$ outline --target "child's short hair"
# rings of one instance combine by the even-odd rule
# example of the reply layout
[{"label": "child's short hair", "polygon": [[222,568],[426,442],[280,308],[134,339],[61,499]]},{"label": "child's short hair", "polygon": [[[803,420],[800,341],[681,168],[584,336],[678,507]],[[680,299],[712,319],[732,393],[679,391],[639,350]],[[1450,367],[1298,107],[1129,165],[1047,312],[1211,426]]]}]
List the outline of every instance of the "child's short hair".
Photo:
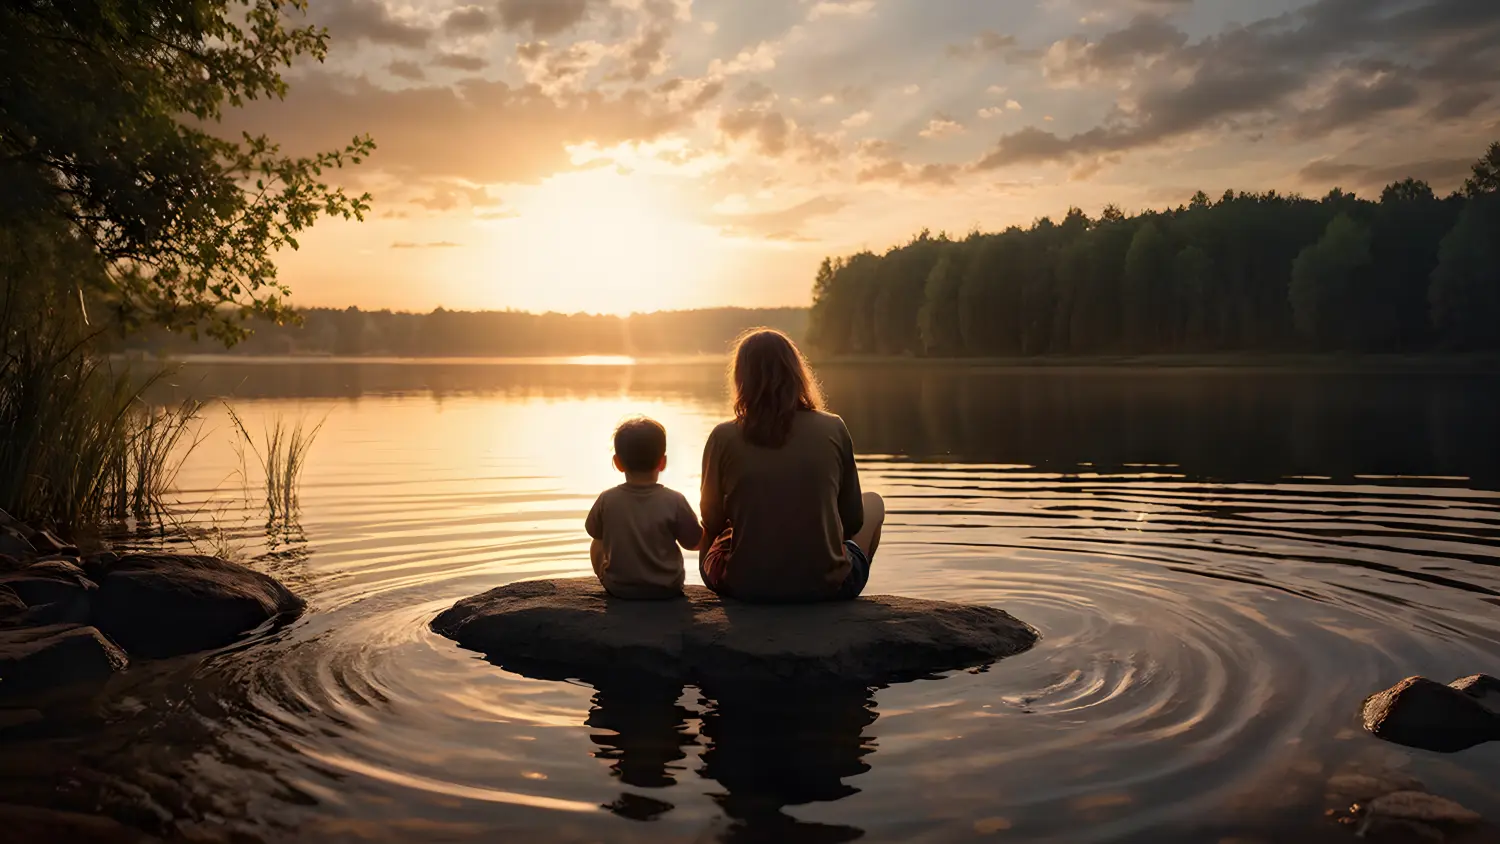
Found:
[{"label": "child's short hair", "polygon": [[614,446],[616,455],[627,472],[650,472],[657,468],[666,451],[666,433],[664,427],[654,420],[643,416],[626,420],[617,427],[614,436]]}]

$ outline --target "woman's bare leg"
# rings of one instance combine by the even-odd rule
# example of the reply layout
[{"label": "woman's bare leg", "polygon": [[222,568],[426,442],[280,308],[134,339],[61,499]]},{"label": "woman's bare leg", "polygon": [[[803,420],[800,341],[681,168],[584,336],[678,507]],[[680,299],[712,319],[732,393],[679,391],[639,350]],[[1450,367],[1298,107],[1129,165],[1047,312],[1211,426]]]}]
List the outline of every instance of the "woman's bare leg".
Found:
[{"label": "woman's bare leg", "polygon": [[886,513],[884,502],[881,496],[872,492],[865,492],[862,497],[864,516],[863,526],[852,540],[864,551],[867,557],[873,558],[880,540],[882,528]]}]

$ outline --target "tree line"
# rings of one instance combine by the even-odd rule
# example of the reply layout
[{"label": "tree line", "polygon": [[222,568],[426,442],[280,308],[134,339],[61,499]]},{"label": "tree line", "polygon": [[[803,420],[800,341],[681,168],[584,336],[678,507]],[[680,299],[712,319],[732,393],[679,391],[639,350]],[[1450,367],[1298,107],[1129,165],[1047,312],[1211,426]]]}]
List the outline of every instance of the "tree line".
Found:
[{"label": "tree line", "polygon": [[1373,352],[1500,349],[1500,145],[1497,141],[1477,163],[1461,191],[1440,198],[1427,183],[1412,178],[1388,185],[1376,202],[1336,189],[1320,199],[1267,193],[1227,192],[1216,202],[1200,191],[1186,206],[1128,216],[1111,205],[1096,219],[1073,207],[1059,222],[1046,218],[998,233],[974,233],[959,241],[925,231],[881,256],[868,251],[822,261],[815,280],[807,341],[822,353],[951,356],[1322,350]]},{"label": "tree line", "polygon": [[[438,308],[428,313],[316,308],[302,310],[299,323],[247,322],[247,336],[231,349],[235,354],[437,357],[482,356],[675,355],[724,352],[741,331],[761,325],[776,327],[799,339],[805,333],[808,311],[804,308],[747,309],[729,308],[641,313],[626,316],[505,311],[460,311]],[[159,327],[123,337],[115,350],[175,354],[224,352],[223,346],[211,338],[197,339]]]}]

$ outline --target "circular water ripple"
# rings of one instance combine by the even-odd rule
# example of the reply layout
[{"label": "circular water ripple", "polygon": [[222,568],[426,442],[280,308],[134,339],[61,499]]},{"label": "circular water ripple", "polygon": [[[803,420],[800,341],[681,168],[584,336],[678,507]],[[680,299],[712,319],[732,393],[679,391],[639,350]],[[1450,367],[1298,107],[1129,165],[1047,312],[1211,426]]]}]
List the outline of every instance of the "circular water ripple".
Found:
[{"label": "circular water ripple", "polygon": [[88,804],[149,830],[184,823],[220,825],[262,838],[484,839],[498,832],[558,840],[853,840],[963,840],[1000,830],[1029,841],[1197,840],[1203,830],[1319,829],[1323,782],[1341,764],[1406,765],[1476,808],[1500,815],[1500,758],[1487,748],[1447,760],[1398,752],[1357,732],[1353,715],[1362,696],[1412,672],[1445,679],[1494,666],[1500,651],[1500,497],[1445,480],[1369,479],[1354,486],[1302,479],[1275,485],[1194,484],[1159,466],[1120,476],[1043,474],[1024,467],[948,467],[868,458],[865,485],[886,494],[891,514],[870,591],[994,604],[1035,625],[1045,636],[1038,648],[985,669],[881,689],[713,700],[694,688],[596,689],[508,675],[428,630],[429,619],[457,598],[519,578],[586,574],[586,549],[576,528],[589,501],[546,476],[448,477],[419,488],[358,495],[336,474],[306,487],[298,530],[241,524],[225,536],[310,597],[310,611],[297,623],[226,653],[132,670],[97,708],[54,714],[50,738],[3,747],[8,784],[39,773],[13,761],[43,749],[74,778],[46,801],[76,808]]}]

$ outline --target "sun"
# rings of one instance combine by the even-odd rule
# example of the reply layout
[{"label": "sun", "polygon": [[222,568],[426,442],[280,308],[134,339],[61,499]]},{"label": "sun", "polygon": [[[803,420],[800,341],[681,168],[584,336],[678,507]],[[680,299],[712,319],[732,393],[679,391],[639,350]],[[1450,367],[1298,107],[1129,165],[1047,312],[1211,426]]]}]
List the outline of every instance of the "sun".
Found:
[{"label": "sun", "polygon": [[571,312],[624,313],[693,306],[696,282],[717,271],[713,255],[716,233],[702,224],[683,219],[648,176],[625,174],[614,168],[604,167],[553,176],[516,202],[517,218],[500,223],[491,250],[498,266],[503,266],[505,299],[525,302],[528,309]]}]

